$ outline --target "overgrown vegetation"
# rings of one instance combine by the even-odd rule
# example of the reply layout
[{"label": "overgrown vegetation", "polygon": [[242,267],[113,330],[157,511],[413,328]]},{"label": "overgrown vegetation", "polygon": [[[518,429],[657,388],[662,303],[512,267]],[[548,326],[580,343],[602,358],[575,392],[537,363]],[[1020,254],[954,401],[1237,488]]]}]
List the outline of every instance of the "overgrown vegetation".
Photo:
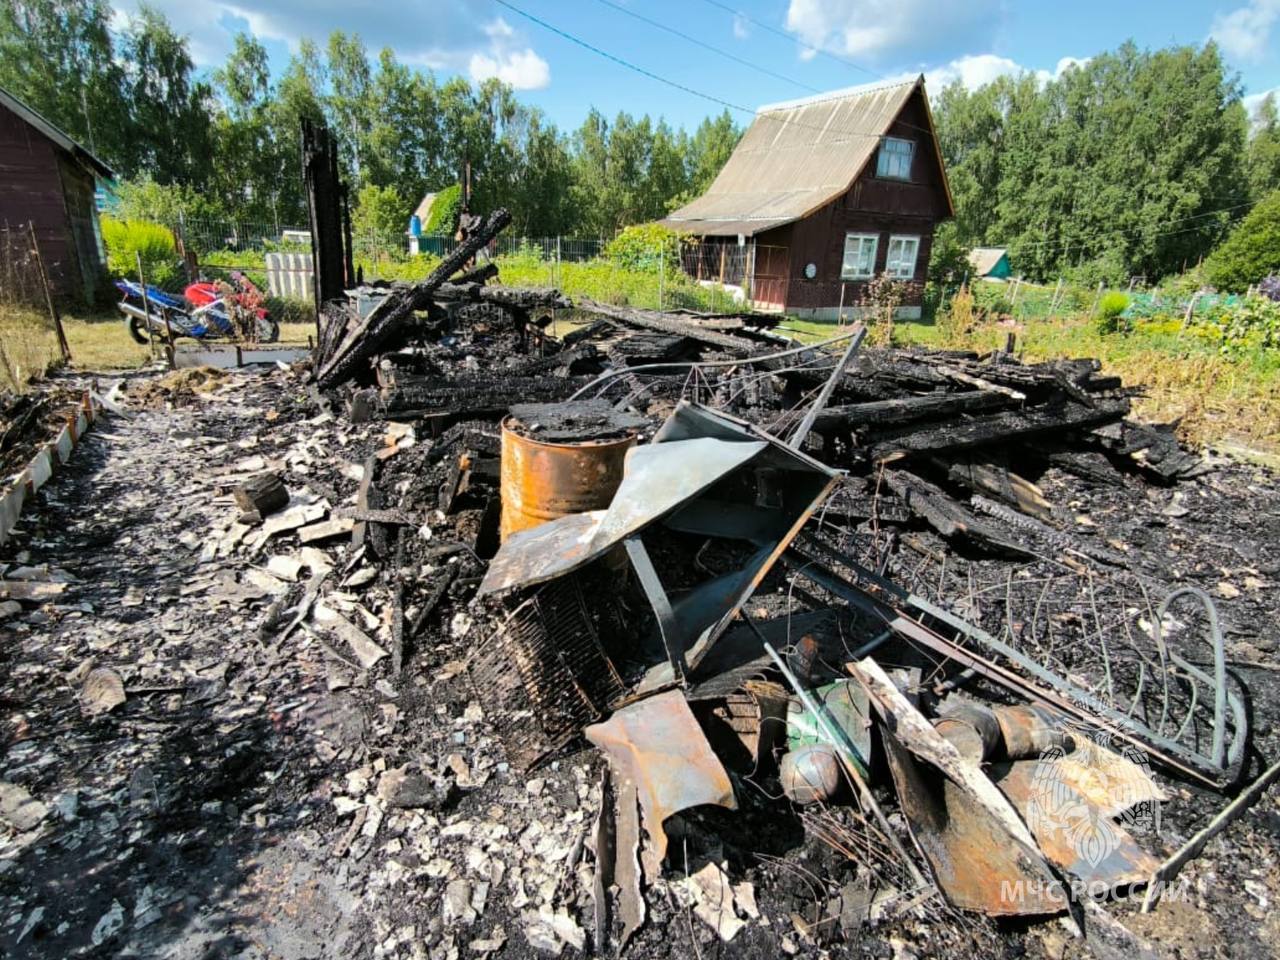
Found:
[{"label": "overgrown vegetation", "polygon": [[452,236],[457,230],[462,200],[462,185],[454,183],[437,192],[432,204],[427,222],[423,226],[423,235]]},{"label": "overgrown vegetation", "polygon": [[147,283],[169,288],[180,279],[179,262],[174,236],[169,229],[155,223],[136,220],[120,220],[104,215],[100,220],[104,245],[107,253],[107,268],[113,276],[136,280],[138,276],[137,263],[140,255]]},{"label": "overgrown vegetation", "polygon": [[1030,73],[1003,77],[973,91],[958,82],[933,95],[934,113],[956,207],[956,231],[961,246],[1007,246],[1016,272],[1051,283],[1061,276],[1084,285],[1124,285],[1133,274],[1153,279],[1182,271],[1214,248],[1251,201],[1280,186],[1280,163],[1273,160],[1280,131],[1273,100],[1264,103],[1252,128],[1241,101],[1240,85],[1213,43],[1148,51],[1129,43],[1070,68],[1046,84]]},{"label": "overgrown vegetation", "polygon": [[1112,291],[1105,294],[1099,299],[1097,309],[1097,325],[1100,332],[1105,333],[1114,333],[1121,329],[1123,322],[1123,316],[1130,302],[1127,294],[1117,291]]},{"label": "overgrown vegetation", "polygon": [[1227,238],[1204,262],[1203,273],[1209,282],[1224,290],[1240,292],[1257,283],[1270,274],[1280,271],[1280,189],[1275,189],[1259,202]]},{"label": "overgrown vegetation", "polygon": [[660,267],[673,274],[680,269],[681,235],[656,224],[645,224],[625,228],[614,238],[606,244],[603,251],[605,259],[623,269],[657,272]]}]

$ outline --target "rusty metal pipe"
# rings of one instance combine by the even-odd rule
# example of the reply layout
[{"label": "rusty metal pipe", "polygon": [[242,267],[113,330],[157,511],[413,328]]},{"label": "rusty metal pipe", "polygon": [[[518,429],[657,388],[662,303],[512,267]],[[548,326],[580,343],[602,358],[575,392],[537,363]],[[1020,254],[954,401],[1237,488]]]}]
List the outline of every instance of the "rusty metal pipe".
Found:
[{"label": "rusty metal pipe", "polygon": [[636,443],[634,432],[618,438],[567,443],[547,443],[529,438],[513,428],[514,420],[508,416],[502,423],[500,471],[501,513],[500,534],[503,541],[514,533],[566,515],[606,508],[621,482],[626,454]]}]

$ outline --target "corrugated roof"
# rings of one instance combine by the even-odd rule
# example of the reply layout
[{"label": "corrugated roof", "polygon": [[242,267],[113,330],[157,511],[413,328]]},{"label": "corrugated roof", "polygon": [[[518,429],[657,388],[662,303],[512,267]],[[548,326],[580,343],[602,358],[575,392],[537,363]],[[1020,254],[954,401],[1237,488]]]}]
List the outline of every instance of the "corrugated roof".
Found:
[{"label": "corrugated roof", "polygon": [[704,235],[752,235],[802,218],[849,190],[875,152],[882,138],[917,89],[923,87],[923,76],[899,84],[862,86],[762,107],[717,178],[703,195],[668,215],[661,223],[669,227]]},{"label": "corrugated roof", "polygon": [[1002,258],[1007,255],[1007,248],[978,247],[973,249],[968,256],[969,263],[978,276],[984,276],[993,270]]},{"label": "corrugated roof", "polygon": [[0,87],[0,104],[12,111],[65,151],[71,154],[82,163],[106,179],[115,178],[115,172],[104,162],[71,138],[47,119],[6,90]]}]

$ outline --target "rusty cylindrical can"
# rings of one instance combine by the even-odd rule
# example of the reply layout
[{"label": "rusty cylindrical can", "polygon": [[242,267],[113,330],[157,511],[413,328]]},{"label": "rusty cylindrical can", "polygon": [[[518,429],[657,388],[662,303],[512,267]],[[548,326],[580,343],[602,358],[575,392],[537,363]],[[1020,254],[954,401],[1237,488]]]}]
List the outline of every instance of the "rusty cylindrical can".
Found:
[{"label": "rusty cylindrical can", "polygon": [[589,440],[566,443],[548,443],[529,438],[513,428],[512,418],[508,417],[502,423],[500,478],[502,508],[500,530],[503,542],[514,532],[533,527],[565,515],[602,509],[608,506],[622,479],[626,452],[637,443],[634,434],[601,440]]}]

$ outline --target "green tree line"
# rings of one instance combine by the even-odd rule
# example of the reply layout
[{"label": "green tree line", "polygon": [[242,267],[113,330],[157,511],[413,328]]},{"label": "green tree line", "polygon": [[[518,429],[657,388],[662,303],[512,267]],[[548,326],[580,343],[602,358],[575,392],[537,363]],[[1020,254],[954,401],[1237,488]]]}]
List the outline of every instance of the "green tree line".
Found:
[{"label": "green tree line", "polygon": [[[562,131],[497,80],[444,79],[401,63],[389,48],[371,54],[357,35],[336,31],[322,44],[305,39],[283,69],[273,76],[264,47],[255,37],[239,34],[225,63],[210,71],[196,70],[188,44],[157,11],[145,5],[115,33],[107,0],[0,0],[0,84],[28,102],[120,171],[127,211],[287,223],[305,222],[298,153],[300,119],[323,119],[337,135],[362,229],[399,235],[422,194],[455,186],[469,161],[476,209],[507,205],[517,234],[609,236],[622,226],[649,221],[706,188],[736,145],[741,130],[728,112],[704,120],[691,134],[654,118],[622,112],[610,119],[592,108],[576,131]],[[1033,278],[1161,276],[1196,264],[1265,193],[1280,187],[1280,122],[1274,97],[1247,116],[1239,82],[1212,43],[1145,51],[1129,42],[1045,82],[1030,74],[1000,79],[973,91],[957,83],[933,94],[935,116],[957,210],[934,249],[938,258],[977,245],[1008,246],[1016,271]]]},{"label": "green tree line", "polygon": [[239,34],[225,63],[206,75],[196,70],[186,39],[176,34],[162,14],[144,4],[117,35],[110,30],[111,9],[106,0],[0,0],[0,83],[102,157],[132,184],[133,205],[161,212],[290,223],[305,221],[299,158],[299,128],[302,117],[326,121],[339,140],[344,166],[369,227],[402,230],[421,196],[458,182],[465,163],[471,165],[474,205],[479,209],[507,205],[518,233],[608,235],[623,225],[659,218],[680,198],[704,189],[733,150],[741,131],[727,112],[704,121],[691,135],[660,120],[620,113],[612,121],[593,109],[577,131],[563,132],[496,79],[474,84],[457,77],[444,80],[400,63],[389,48],[372,55],[357,35],[334,31],[323,46],[306,39],[277,78],[272,78],[265,47],[253,36]]},{"label": "green tree line", "polygon": [[1155,278],[1196,265],[1267,192],[1280,187],[1280,128],[1273,96],[1265,99],[1253,118],[1246,115],[1238,80],[1227,69],[1214,43],[1144,51],[1129,42],[1043,84],[1031,74],[1002,78],[973,91],[955,82],[935,96],[935,117],[957,211],[949,240],[961,249],[982,245],[1008,247],[1015,271],[1034,278],[1071,277],[1117,281],[1137,274]]}]

